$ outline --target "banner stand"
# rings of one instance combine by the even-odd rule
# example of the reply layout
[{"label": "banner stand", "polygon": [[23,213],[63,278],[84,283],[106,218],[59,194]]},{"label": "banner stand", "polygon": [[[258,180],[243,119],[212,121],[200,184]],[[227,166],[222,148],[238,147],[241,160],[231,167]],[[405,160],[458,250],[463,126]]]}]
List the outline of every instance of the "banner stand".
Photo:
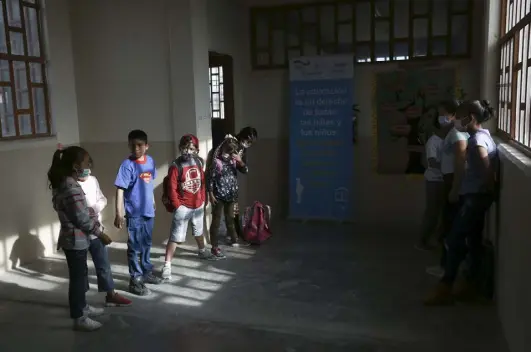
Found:
[{"label": "banner stand", "polygon": [[304,57],[290,60],[290,144],[289,183],[290,187],[288,220],[315,221],[335,221],[341,223],[347,221],[352,217],[351,200],[351,190],[353,170],[352,123],[354,57],[346,55],[336,55],[332,56]]}]

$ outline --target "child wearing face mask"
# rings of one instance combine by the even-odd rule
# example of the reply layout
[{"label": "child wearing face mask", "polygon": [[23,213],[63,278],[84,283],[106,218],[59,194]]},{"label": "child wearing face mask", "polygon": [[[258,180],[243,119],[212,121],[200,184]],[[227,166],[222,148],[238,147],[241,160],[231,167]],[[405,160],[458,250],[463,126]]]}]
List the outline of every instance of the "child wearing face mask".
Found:
[{"label": "child wearing face mask", "polygon": [[441,149],[441,156],[440,169],[442,174],[444,186],[444,192],[442,202],[442,228],[441,235],[439,239],[442,244],[442,252],[439,265],[426,268],[428,274],[440,277],[444,274],[444,265],[446,253],[446,249],[444,243],[445,236],[449,231],[458,208],[458,193],[465,166],[465,156],[468,134],[458,130],[454,126],[455,118],[455,114],[460,104],[459,100],[448,100],[440,103],[438,108],[439,112],[442,136],[444,136]]},{"label": "child wearing face mask", "polygon": [[442,173],[440,167],[442,147],[444,135],[440,125],[445,123],[445,116],[437,116],[434,122],[435,132],[426,142],[425,147],[425,151],[427,162],[427,167],[424,174],[425,182],[425,210],[421,227],[421,236],[416,248],[420,250],[431,250],[430,240],[432,235],[437,231],[444,200],[444,185]]},{"label": "child wearing face mask", "polygon": [[101,224],[93,215],[89,208],[82,188],[79,183],[80,178],[87,177],[90,173],[91,158],[87,151],[80,147],[72,146],[64,149],[59,149],[54,154],[52,164],[47,174],[52,194],[52,200],[53,206],[58,215],[61,226],[59,234],[58,247],[64,251],[69,271],[69,300],[70,316],[74,321],[73,329],[83,331],[93,331],[101,328],[102,324],[91,318],[104,314],[103,309],[90,306],[86,301],[86,293],[89,289],[87,259],[87,255],[90,245],[92,235],[105,246],[113,241],[104,233]]},{"label": "child wearing face mask", "polygon": [[207,170],[207,190],[210,201],[212,205],[212,221],[210,229],[210,236],[212,248],[211,252],[216,258],[221,259],[226,257],[219,247],[218,235],[222,211],[224,213],[226,221],[227,232],[231,239],[231,244],[236,245],[238,242],[234,221],[230,221],[234,218],[234,204],[238,198],[238,187],[237,172],[246,173],[247,169],[238,152],[239,143],[235,137],[225,139],[225,140],[212,154],[212,161]]},{"label": "child wearing face mask", "polygon": [[[447,252],[444,269],[445,273],[439,284],[427,299],[425,303],[431,305],[438,305],[452,303],[454,299],[470,300],[477,297],[478,281],[481,268],[482,239],[485,216],[497,194],[496,183],[496,174],[498,166],[498,158],[497,147],[488,130],[481,125],[493,116],[494,112],[488,101],[476,101],[463,102],[457,110],[455,128],[461,131],[467,131],[470,135],[466,152],[466,169],[460,190],[461,200],[458,211],[446,239],[447,247]],[[452,290],[458,274],[459,267],[468,254],[469,267],[465,284],[457,293]]]},{"label": "child wearing face mask", "polygon": [[[106,246],[99,240],[97,236],[90,234],[90,242],[89,251],[97,274],[98,292],[106,292],[105,305],[109,307],[121,307],[130,306],[132,302],[115,291],[114,286],[110,263]],[[79,177],[78,181],[85,195],[89,211],[92,217],[101,223],[102,219],[101,213],[107,205],[107,199],[101,190],[97,178],[91,174],[91,169],[85,169],[83,174]]]},{"label": "child wearing face mask", "polygon": [[189,222],[191,222],[193,235],[198,247],[198,255],[200,259],[210,260],[215,259],[213,255],[208,252],[205,247],[205,239],[203,234],[204,214],[206,199],[205,182],[202,159],[197,155],[199,151],[199,141],[197,137],[188,133],[180,138],[179,149],[181,154],[171,165],[168,172],[168,176],[167,193],[173,209],[173,218],[171,226],[169,239],[166,246],[165,263],[161,271],[163,280],[171,280],[171,262],[177,247],[179,245],[185,242]]}]

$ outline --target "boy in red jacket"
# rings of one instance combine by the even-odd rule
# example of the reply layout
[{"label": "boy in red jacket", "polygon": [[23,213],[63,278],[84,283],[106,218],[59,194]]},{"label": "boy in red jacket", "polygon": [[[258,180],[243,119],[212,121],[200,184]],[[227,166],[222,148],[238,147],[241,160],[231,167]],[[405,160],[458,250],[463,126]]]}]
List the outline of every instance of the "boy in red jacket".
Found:
[{"label": "boy in red jacket", "polygon": [[206,199],[205,192],[205,183],[202,159],[197,154],[199,150],[199,142],[197,137],[188,133],[180,139],[179,147],[181,154],[171,165],[167,175],[169,179],[167,193],[174,210],[169,240],[166,247],[165,263],[162,269],[162,278],[166,280],[171,279],[171,261],[178,244],[179,245],[185,242],[189,220],[192,226],[192,232],[198,246],[198,254],[200,259],[215,259],[210,252],[205,249],[205,240],[203,234],[204,208]]}]

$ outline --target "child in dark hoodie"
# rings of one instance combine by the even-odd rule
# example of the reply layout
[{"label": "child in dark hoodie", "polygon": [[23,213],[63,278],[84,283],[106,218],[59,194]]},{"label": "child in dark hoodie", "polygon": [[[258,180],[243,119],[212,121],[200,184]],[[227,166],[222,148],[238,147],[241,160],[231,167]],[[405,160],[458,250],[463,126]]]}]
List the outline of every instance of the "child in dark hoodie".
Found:
[{"label": "child in dark hoodie", "polygon": [[[207,171],[207,190],[210,201],[212,205],[212,221],[210,229],[210,237],[212,248],[212,254],[219,259],[226,258],[219,247],[218,235],[222,211],[226,219],[233,219],[234,215],[234,204],[238,198],[238,187],[237,172],[247,173],[247,168],[245,164],[238,153],[239,144],[235,138],[228,138],[212,153],[212,161]],[[237,234],[235,228],[234,221],[226,221],[227,232],[231,239],[231,245],[237,245]]]}]

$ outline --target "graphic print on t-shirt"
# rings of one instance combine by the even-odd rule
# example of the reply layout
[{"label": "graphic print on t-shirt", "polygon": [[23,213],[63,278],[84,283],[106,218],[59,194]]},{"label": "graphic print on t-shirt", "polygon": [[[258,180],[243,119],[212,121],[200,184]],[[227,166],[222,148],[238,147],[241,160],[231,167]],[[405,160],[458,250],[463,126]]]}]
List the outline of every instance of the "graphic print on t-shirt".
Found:
[{"label": "graphic print on t-shirt", "polygon": [[189,192],[193,194],[195,194],[200,190],[201,186],[201,174],[200,170],[196,167],[190,167],[185,173],[182,185],[182,189],[187,192]]},{"label": "graphic print on t-shirt", "polygon": [[144,172],[140,174],[139,177],[141,179],[146,183],[149,184],[151,180],[152,176],[151,172]]}]

